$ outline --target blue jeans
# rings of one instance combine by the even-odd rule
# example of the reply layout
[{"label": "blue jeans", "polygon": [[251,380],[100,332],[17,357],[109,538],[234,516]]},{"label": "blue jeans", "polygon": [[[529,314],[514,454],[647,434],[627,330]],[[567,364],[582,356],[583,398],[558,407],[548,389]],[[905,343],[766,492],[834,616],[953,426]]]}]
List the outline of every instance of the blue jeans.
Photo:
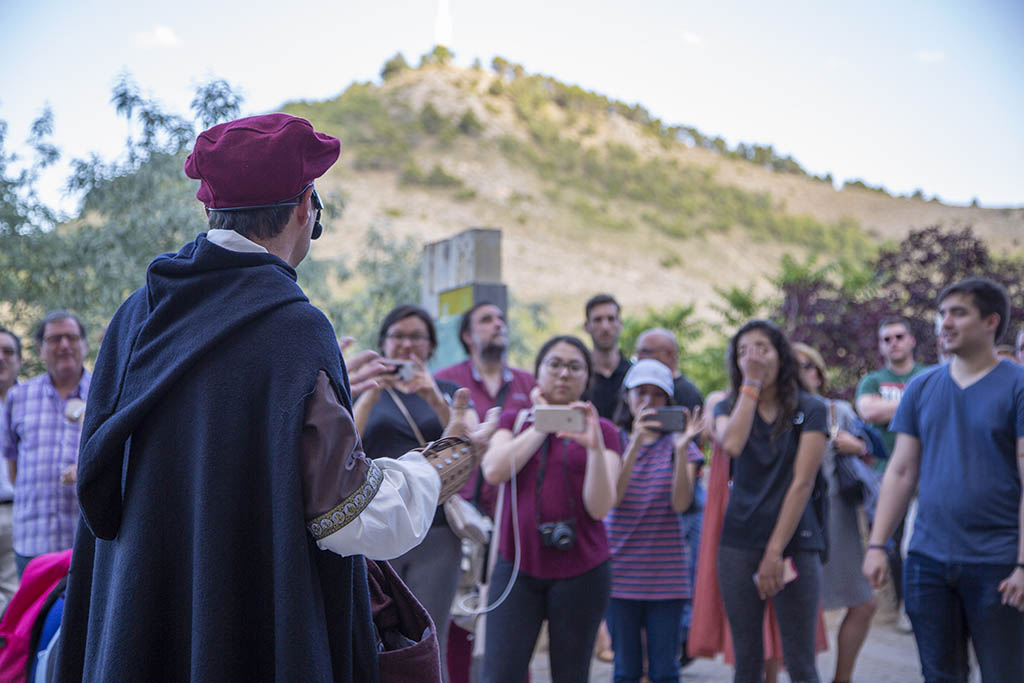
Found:
[{"label": "blue jeans", "polygon": [[1015,569],[1013,564],[952,563],[940,562],[919,553],[910,553],[904,566],[905,607],[912,624],[926,683],[953,682],[959,683],[968,681],[967,640],[972,640],[983,681],[1024,681],[1024,613],[1002,604],[998,586]]},{"label": "blue jeans", "polygon": [[679,655],[681,616],[684,603],[683,599],[667,600],[634,600],[611,598],[608,611],[609,625],[614,653],[614,683],[639,683],[643,674],[643,650],[640,631],[645,629],[649,670],[648,677],[651,683],[678,683],[680,672]]}]

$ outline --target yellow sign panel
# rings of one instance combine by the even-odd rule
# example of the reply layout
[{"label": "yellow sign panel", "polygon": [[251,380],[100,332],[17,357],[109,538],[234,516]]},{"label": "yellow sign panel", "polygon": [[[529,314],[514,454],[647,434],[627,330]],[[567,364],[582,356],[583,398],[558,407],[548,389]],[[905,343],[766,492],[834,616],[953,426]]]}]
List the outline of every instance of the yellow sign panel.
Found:
[{"label": "yellow sign panel", "polygon": [[463,314],[471,308],[473,304],[473,285],[467,285],[462,287],[445,291],[439,294],[439,317],[443,318],[447,316],[455,316]]}]

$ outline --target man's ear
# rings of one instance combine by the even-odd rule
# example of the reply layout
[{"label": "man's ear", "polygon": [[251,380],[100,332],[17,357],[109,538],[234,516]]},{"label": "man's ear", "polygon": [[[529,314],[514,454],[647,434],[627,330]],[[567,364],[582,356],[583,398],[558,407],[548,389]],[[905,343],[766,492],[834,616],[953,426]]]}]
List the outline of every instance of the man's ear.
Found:
[{"label": "man's ear", "polygon": [[295,207],[295,216],[299,223],[304,225],[308,221],[310,216],[313,212],[312,208],[311,197],[314,188],[311,184],[302,194],[300,197],[298,206]]}]

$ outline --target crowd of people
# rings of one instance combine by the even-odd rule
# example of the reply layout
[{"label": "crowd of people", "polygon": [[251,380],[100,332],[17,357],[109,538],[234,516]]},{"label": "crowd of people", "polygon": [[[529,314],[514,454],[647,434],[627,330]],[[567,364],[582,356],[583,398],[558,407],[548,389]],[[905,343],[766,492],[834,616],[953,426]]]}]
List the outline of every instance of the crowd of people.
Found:
[{"label": "crowd of people", "polygon": [[[594,655],[613,661],[614,681],[676,681],[691,658],[725,653],[738,682],[773,680],[784,667],[792,681],[820,681],[815,655],[824,646],[822,610],[842,609],[832,681],[850,681],[877,608],[876,590],[892,577],[898,610],[910,621],[926,681],[967,681],[970,642],[984,681],[1024,680],[1024,328],[1009,359],[995,346],[1008,330],[1010,305],[1005,288],[980,276],[950,284],[937,299],[940,365],[917,364],[910,321],[887,317],[877,329],[883,367],[860,380],[854,404],[830,397],[830,373],[821,353],[765,320],[751,320],[731,336],[725,359],[729,383],[704,396],[680,370],[684,354],[671,330],[649,328],[622,349],[622,308],[611,294],[596,294],[582,307],[588,344],[573,334],[554,335],[538,348],[531,371],[509,366],[507,313],[492,302],[479,301],[462,315],[458,336],[467,360],[433,372],[428,367],[439,342],[433,319],[418,305],[402,303],[381,319],[376,349],[352,354],[297,286],[294,269],[322,231],[315,181],[338,159],[340,144],[299,118],[275,114],[221,124],[201,134],[185,166],[210,217],[210,231],[151,264],[144,287],[125,302],[105,332],[93,374],[85,368],[87,329],[69,310],[48,313],[32,333],[45,373],[23,380],[21,337],[0,326],[0,548],[0,602],[6,605],[36,558],[73,548],[59,631],[37,647],[44,680],[375,680],[526,681],[539,638],[546,637],[553,682],[586,682]],[[265,169],[251,178],[237,168]]]}]

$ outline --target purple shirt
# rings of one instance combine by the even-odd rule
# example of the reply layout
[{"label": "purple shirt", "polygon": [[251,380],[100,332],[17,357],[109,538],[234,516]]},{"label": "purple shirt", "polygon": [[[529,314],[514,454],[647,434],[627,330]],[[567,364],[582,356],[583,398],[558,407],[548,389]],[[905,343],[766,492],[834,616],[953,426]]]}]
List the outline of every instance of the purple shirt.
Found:
[{"label": "purple shirt", "polygon": [[[620,599],[643,600],[687,599],[692,597],[688,555],[685,551],[685,536],[681,515],[672,509],[671,492],[674,473],[674,434],[665,434],[651,444],[640,446],[632,473],[622,500],[605,520],[612,561],[612,597]],[[691,441],[688,445],[688,462],[702,462],[702,454]]]},{"label": "purple shirt", "polygon": [[[449,381],[469,390],[472,402],[480,420],[484,420],[487,410],[497,405],[500,396],[502,411],[528,409],[532,407],[529,395],[536,383],[532,374],[526,371],[503,366],[503,384],[496,396],[491,395],[471,359],[467,360],[442,369],[435,374],[435,378]],[[480,494],[480,507],[485,514],[493,517],[497,493],[496,487],[482,482]],[[469,479],[459,493],[463,498],[473,501],[480,473],[479,468]]]},{"label": "purple shirt", "polygon": [[[69,465],[77,463],[82,421],[74,422],[65,417],[66,400],[60,398],[47,373],[12,387],[7,394],[0,423],[0,452],[5,458],[17,460],[17,476],[14,484],[13,541],[15,553],[29,557],[71,548],[79,516],[75,485],[61,484],[61,473]],[[84,371],[78,386],[67,398],[86,399],[92,374]]]},{"label": "purple shirt", "polygon": [[[539,504],[541,523],[569,519],[575,519],[576,542],[567,550],[542,546],[537,524],[537,482],[541,456],[539,451],[530,458],[516,476],[518,514],[521,550],[521,572],[537,578],[554,579],[574,577],[589,571],[609,558],[609,547],[603,521],[591,518],[583,504],[583,490],[588,454],[580,444],[548,435],[549,449]],[[511,488],[507,488],[504,500],[500,546],[500,553],[513,562],[515,549],[512,524]],[[605,447],[622,454],[617,430],[610,421],[601,417],[600,421]],[[519,410],[511,410],[502,414],[498,428],[512,430]],[[524,421],[523,429],[528,428],[533,420]]]}]

